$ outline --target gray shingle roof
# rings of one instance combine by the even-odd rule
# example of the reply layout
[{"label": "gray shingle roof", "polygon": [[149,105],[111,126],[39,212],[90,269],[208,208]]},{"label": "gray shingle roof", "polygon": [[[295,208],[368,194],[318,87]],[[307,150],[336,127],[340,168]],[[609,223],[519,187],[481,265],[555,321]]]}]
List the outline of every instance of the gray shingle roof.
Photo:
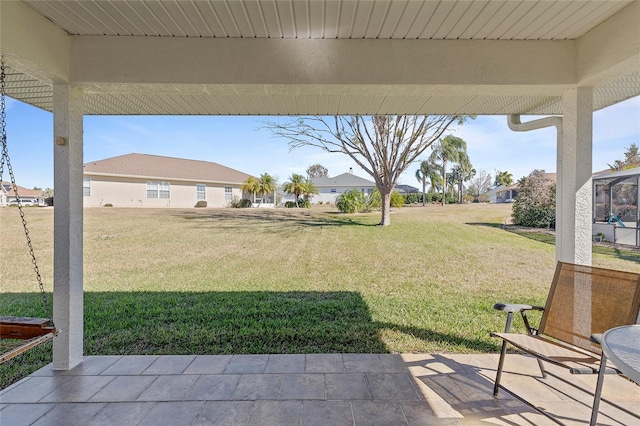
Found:
[{"label": "gray shingle roof", "polygon": [[318,187],[368,187],[375,186],[375,182],[362,178],[351,173],[347,172],[333,177],[319,178],[312,179],[313,183]]},{"label": "gray shingle roof", "polygon": [[91,175],[135,176],[137,177],[173,180],[182,180],[204,182],[233,183],[241,184],[249,178],[249,174],[212,162],[176,158],[153,155],[132,153],[84,164],[84,174]]}]

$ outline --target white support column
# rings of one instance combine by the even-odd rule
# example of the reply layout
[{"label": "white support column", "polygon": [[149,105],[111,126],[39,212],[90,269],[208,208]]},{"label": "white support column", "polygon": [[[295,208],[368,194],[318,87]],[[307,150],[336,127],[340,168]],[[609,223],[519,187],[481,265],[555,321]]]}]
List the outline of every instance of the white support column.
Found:
[{"label": "white support column", "polygon": [[592,88],[584,87],[578,87],[567,91],[563,95],[563,136],[558,140],[557,155],[557,200],[556,223],[556,260],[586,265],[591,265],[592,259],[592,180],[592,131],[593,101]]},{"label": "white support column", "polygon": [[54,322],[60,333],[54,340],[53,357],[53,369],[58,370],[68,370],[80,363],[83,358],[83,190],[83,90],[63,84],[53,86],[54,140],[54,182],[55,194],[54,217],[54,288],[53,292]]}]

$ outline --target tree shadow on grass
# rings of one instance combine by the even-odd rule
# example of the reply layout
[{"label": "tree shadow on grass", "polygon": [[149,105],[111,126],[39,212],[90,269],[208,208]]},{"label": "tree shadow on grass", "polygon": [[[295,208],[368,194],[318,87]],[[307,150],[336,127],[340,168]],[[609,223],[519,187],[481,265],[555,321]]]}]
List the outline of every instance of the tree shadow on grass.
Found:
[{"label": "tree shadow on grass", "polygon": [[[482,226],[495,228],[499,228],[503,230],[531,240],[555,246],[555,235],[548,230],[538,229],[514,228],[495,223],[479,223],[466,223],[473,226]],[[628,261],[640,263],[640,249],[632,247],[626,248],[616,245],[606,244],[593,244],[592,249],[593,253],[605,255]]]},{"label": "tree shadow on grass", "polygon": [[[84,305],[85,355],[202,354],[389,353],[389,349],[380,336],[383,330],[397,331],[425,341],[441,342],[442,346],[453,347],[457,346],[477,351],[494,351],[498,348],[485,341],[423,328],[373,320],[367,304],[358,292],[278,292],[257,291],[245,292],[85,292]],[[51,345],[31,350],[27,358],[21,357],[0,366],[0,384],[5,385],[51,362]],[[41,315],[36,305],[38,293],[22,294],[4,294],[0,304],[2,315],[28,316]],[[10,366],[16,361],[20,368]],[[28,372],[28,364],[34,364]]]},{"label": "tree shadow on grass", "polygon": [[195,221],[200,226],[214,226],[220,228],[247,228],[247,222],[265,228],[276,227],[281,228],[284,224],[288,227],[328,227],[351,226],[378,226],[379,219],[373,219],[371,215],[348,215],[338,212],[314,212],[306,209],[217,209],[204,211],[186,211],[179,214],[182,219]]},{"label": "tree shadow on grass", "polygon": [[499,223],[479,222],[469,222],[465,223],[468,225],[475,226],[489,227],[494,228],[501,228],[504,226],[503,225]]}]

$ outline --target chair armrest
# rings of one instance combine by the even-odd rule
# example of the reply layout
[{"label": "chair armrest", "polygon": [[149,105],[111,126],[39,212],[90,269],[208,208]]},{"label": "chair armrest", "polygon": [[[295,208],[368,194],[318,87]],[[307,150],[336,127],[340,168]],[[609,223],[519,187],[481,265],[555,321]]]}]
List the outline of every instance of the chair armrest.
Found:
[{"label": "chair armrest", "polygon": [[526,315],[526,311],[533,310],[542,311],[545,309],[542,307],[523,304],[514,304],[496,303],[494,305],[494,309],[504,311],[508,313],[505,326],[505,333],[511,332],[510,331],[512,320],[513,313],[519,312],[523,320],[525,326],[527,330],[528,334],[532,335],[537,334],[538,330],[530,325],[529,321]]},{"label": "chair armrest", "polygon": [[530,305],[522,304],[514,304],[496,303],[493,307],[494,309],[508,312],[512,313],[517,312],[521,312],[531,310],[543,311],[544,307]]}]

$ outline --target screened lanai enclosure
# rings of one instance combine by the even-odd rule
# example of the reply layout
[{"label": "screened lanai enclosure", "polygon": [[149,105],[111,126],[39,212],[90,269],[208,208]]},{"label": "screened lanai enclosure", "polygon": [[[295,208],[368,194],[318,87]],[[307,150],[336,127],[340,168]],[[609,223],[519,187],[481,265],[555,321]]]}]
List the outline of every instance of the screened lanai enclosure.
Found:
[{"label": "screened lanai enclosure", "polygon": [[604,237],[605,241],[628,245],[640,246],[640,214],[638,208],[640,173],[640,167],[631,169],[608,173],[595,175],[593,179],[594,195],[594,221],[593,230],[594,236]]}]

